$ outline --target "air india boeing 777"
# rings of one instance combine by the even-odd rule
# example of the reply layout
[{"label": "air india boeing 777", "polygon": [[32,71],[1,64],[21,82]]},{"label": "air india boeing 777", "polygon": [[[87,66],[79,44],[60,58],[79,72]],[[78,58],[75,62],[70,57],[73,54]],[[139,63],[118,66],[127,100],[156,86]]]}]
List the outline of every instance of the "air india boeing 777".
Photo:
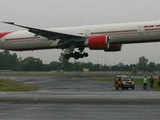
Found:
[{"label": "air india boeing 777", "polygon": [[84,57],[88,57],[88,53],[87,53],[83,50],[88,47],[89,49],[94,50],[103,50],[107,52],[113,52],[120,51],[122,47],[123,44],[137,43],[154,42],[160,42],[160,21],[155,21],[153,22],[147,22],[125,23],[118,24],[100,25],[92,25],[88,26],[72,27],[58,28],[42,29],[34,28],[17,24],[13,22],[2,22],[4,23],[24,28],[27,30],[23,30],[11,32],[6,32],[0,33],[0,48],[2,49],[16,51],[34,50],[47,49],[63,49],[65,54],[65,57],[69,58],[72,57],[76,59],[82,58]]}]

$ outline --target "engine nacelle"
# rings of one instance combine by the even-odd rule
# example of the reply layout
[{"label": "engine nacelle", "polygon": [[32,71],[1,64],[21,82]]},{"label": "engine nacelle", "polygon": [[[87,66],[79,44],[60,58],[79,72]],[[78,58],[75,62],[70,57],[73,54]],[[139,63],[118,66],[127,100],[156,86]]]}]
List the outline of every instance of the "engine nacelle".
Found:
[{"label": "engine nacelle", "polygon": [[112,52],[116,51],[120,51],[122,46],[121,44],[116,44],[110,43],[110,37],[106,35],[100,35],[96,36],[92,36],[88,38],[87,45],[90,49],[95,50],[99,50],[110,51],[114,51]]},{"label": "engine nacelle", "polygon": [[107,48],[107,43],[109,39],[110,38],[106,35],[101,35],[97,36],[92,36],[88,38],[88,43],[87,43],[89,48],[95,50],[105,50],[103,49]]},{"label": "engine nacelle", "polygon": [[104,49],[104,51],[108,51],[112,52],[121,51],[122,45],[120,44],[111,44],[110,43],[109,48]]}]

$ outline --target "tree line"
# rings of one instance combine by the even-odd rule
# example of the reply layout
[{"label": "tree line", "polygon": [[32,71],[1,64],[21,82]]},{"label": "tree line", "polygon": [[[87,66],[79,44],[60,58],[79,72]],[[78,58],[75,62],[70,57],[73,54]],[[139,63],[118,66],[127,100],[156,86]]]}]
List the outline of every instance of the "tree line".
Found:
[{"label": "tree line", "polygon": [[160,64],[157,64],[153,62],[149,62],[149,60],[143,56],[139,58],[138,62],[139,63],[126,65],[127,64],[119,63],[120,64],[110,66],[108,65],[95,64],[90,62],[86,63],[79,62],[69,63],[71,62],[66,62],[58,61],[60,62],[54,61],[53,61],[48,64],[44,64],[42,60],[38,58],[30,57],[23,59],[20,57],[18,57],[16,53],[12,54],[8,51],[3,51],[1,52],[0,53],[0,70],[4,70],[21,71],[62,71],[60,70],[69,71],[83,71],[84,67],[85,69],[89,69],[91,71],[134,71],[134,72],[138,71],[151,72],[156,71],[160,71]]}]

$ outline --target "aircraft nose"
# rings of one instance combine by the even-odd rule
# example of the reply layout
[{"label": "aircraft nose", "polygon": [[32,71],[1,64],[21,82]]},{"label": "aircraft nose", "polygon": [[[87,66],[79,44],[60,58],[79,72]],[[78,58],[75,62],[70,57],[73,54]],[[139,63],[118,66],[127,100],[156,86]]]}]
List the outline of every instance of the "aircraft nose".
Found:
[{"label": "aircraft nose", "polygon": [[0,49],[3,49],[3,47],[5,39],[4,37],[10,33],[11,32],[3,32],[1,33],[0,34]]},{"label": "aircraft nose", "polygon": [[0,34],[0,39],[4,37],[5,36],[11,32],[3,32],[1,33]]}]

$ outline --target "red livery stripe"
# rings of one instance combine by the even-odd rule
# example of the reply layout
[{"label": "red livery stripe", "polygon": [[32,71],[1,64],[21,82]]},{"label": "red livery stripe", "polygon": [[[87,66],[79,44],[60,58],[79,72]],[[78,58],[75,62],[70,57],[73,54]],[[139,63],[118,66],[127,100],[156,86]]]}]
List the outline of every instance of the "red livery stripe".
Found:
[{"label": "red livery stripe", "polygon": [[156,27],[160,27],[160,25],[156,25]]},{"label": "red livery stripe", "polygon": [[0,38],[1,38],[9,34],[10,33],[12,32],[2,32],[4,33],[0,33]]},{"label": "red livery stripe", "polygon": [[144,26],[144,28],[153,28],[155,26],[153,25],[148,25]]}]

